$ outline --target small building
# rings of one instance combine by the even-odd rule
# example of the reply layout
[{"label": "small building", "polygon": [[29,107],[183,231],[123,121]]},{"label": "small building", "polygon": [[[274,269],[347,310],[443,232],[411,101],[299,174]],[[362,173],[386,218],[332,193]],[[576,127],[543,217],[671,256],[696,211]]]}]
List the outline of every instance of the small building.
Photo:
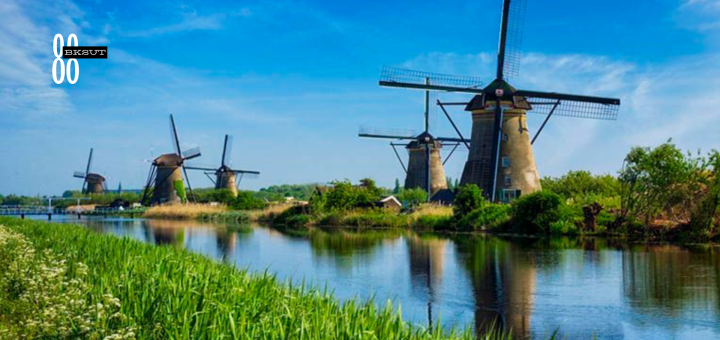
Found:
[{"label": "small building", "polygon": [[401,202],[394,196],[389,196],[380,200],[375,203],[376,207],[378,207],[395,210],[400,210],[403,206]]},{"label": "small building", "polygon": [[431,197],[430,201],[441,205],[450,205],[453,203],[455,196],[454,192],[448,189],[442,189],[437,192]]}]

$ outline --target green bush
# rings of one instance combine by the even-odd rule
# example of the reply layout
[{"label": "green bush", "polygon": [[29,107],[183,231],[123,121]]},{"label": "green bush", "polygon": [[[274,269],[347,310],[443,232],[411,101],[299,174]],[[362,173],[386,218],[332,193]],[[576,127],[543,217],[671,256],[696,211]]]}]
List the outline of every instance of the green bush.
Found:
[{"label": "green bush", "polygon": [[547,191],[538,191],[521,197],[513,202],[512,208],[513,224],[514,229],[519,232],[530,233],[549,233],[551,224],[558,221],[563,217],[562,204],[562,198],[557,194]]},{"label": "green bush", "polygon": [[427,194],[425,190],[418,188],[408,189],[401,190],[399,194],[396,196],[399,201],[410,206],[414,206],[427,201]]},{"label": "green bush", "polygon": [[510,212],[511,208],[509,205],[501,204],[487,204],[482,207],[474,210],[464,216],[455,223],[458,230],[469,231],[479,230],[496,229],[506,224],[510,219]]},{"label": "green bush", "polygon": [[458,220],[471,212],[483,207],[487,202],[482,194],[482,190],[475,184],[467,184],[469,185],[462,186],[457,194],[453,203],[453,210],[455,218]]},{"label": "green bush", "polygon": [[238,196],[233,199],[230,204],[230,207],[237,210],[256,210],[265,209],[266,205],[265,201],[257,198],[253,196],[251,192],[245,191],[238,192]]},{"label": "green bush", "polygon": [[551,191],[567,199],[581,200],[585,197],[590,196],[595,196],[608,197],[619,196],[620,192],[620,183],[618,179],[610,175],[594,175],[587,171],[571,171],[559,178],[546,177],[541,180],[543,190]]},{"label": "green bush", "polygon": [[426,229],[439,230],[448,230],[452,229],[454,224],[452,216],[423,215],[418,217],[416,221],[413,223],[413,227]]},{"label": "green bush", "polygon": [[570,221],[566,220],[558,220],[550,224],[550,234],[578,234],[578,229],[576,225]]}]

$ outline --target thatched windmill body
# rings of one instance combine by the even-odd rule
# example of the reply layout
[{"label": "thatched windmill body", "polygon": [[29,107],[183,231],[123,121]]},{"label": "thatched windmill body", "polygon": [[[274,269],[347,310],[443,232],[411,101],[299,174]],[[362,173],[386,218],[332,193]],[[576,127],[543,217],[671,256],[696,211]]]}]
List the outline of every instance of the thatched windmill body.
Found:
[{"label": "thatched windmill body", "polygon": [[233,137],[229,135],[225,135],[222,155],[220,167],[214,168],[192,166],[188,165],[187,169],[204,171],[205,175],[214,183],[216,189],[227,189],[231,191],[234,197],[238,195],[238,186],[243,178],[252,177],[256,177],[261,173],[257,171],[245,170],[238,170],[230,168],[231,160],[232,143]]},{"label": "thatched windmill body", "polygon": [[170,114],[170,129],[172,142],[175,152],[161,155],[153,160],[145,187],[142,199],[142,203],[151,205],[160,204],[176,204],[185,201],[187,197],[183,180],[183,172],[191,195],[192,197],[192,190],[185,166],[184,162],[202,155],[198,147],[181,152],[178,135],[173,116]]},{"label": "thatched windmill body", "polygon": [[[468,103],[437,103],[444,109],[444,105],[463,105],[472,115],[472,131],[468,157],[461,180],[461,185],[471,183],[479,185],[491,201],[510,201],[517,197],[540,189],[540,181],[531,146],[552,115],[595,119],[616,120],[620,103],[619,99],[535,91],[519,90],[507,83],[507,75],[516,72],[519,62],[519,49],[525,5],[524,0],[504,0],[503,4],[496,77],[489,85],[483,88],[459,86],[448,83],[456,77],[445,76],[445,84],[427,84],[424,80],[433,75],[427,73],[393,68],[384,68],[379,85],[384,86],[451,92],[471,93],[476,96]],[[530,138],[526,122],[526,116],[528,111],[547,115],[534,137]]]},{"label": "thatched windmill body", "polygon": [[91,172],[91,168],[93,156],[93,149],[91,148],[85,172],[80,172],[76,171],[72,177],[80,178],[84,179],[81,191],[84,194],[90,193],[91,194],[101,194],[107,191],[106,178],[99,174]]}]

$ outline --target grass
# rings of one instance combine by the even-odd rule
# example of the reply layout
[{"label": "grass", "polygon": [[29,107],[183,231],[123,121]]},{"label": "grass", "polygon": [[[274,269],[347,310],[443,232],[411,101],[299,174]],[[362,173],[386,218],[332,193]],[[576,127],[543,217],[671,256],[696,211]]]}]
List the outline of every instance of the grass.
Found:
[{"label": "grass", "polygon": [[[111,334],[114,338],[161,339],[474,339],[470,331],[458,332],[434,327],[430,330],[411,326],[389,304],[379,309],[371,302],[339,301],[326,291],[281,282],[267,273],[255,274],[213,261],[206,257],[171,247],[154,246],[126,238],[92,232],[80,226],[52,224],[0,217],[0,231],[7,235],[26,240],[28,249],[12,251],[7,242],[0,241],[0,337],[17,338],[18,334],[33,338],[102,338]],[[30,291],[34,294],[47,295],[30,284],[23,286],[25,278],[35,283],[43,275],[23,268],[51,268],[50,276],[59,282],[48,298],[63,297],[52,306],[53,311],[77,311],[86,323],[77,323],[46,319],[42,329],[29,328],[19,322],[48,314],[47,305],[34,300],[19,303],[24,293]],[[503,338],[507,334],[486,334],[484,338]],[[70,297],[62,290],[74,288]],[[64,337],[57,334],[62,331],[71,334]],[[51,265],[42,263],[53,260]],[[72,322],[73,312],[68,315]],[[102,333],[91,336],[91,332]]]},{"label": "grass", "polygon": [[194,204],[189,204],[165,205],[154,206],[147,209],[143,215],[146,218],[169,219],[196,219],[202,216],[208,216],[221,214],[227,211],[227,208],[223,205],[216,205],[214,206],[206,204]]}]

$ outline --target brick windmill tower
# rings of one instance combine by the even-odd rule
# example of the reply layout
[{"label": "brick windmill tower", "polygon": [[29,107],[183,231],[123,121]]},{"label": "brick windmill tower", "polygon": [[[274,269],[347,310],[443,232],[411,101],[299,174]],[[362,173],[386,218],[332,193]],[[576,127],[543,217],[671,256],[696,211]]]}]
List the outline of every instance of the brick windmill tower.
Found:
[{"label": "brick windmill tower", "polygon": [[[417,75],[418,71],[384,67],[379,84],[383,86],[450,92],[470,93],[476,95],[467,103],[437,103],[442,106],[447,105],[462,105],[471,113],[473,121],[468,158],[463,171],[461,184],[478,184],[491,201],[509,202],[517,197],[540,189],[540,180],[531,146],[552,115],[595,119],[616,120],[620,104],[619,99],[536,91],[518,90],[507,82],[508,75],[516,74],[520,62],[519,47],[521,39],[525,5],[524,0],[504,0],[503,5],[496,73],[495,80],[483,88],[427,84]],[[535,136],[530,138],[526,117],[528,112],[547,115]]]},{"label": "brick windmill tower", "polygon": [[85,172],[76,171],[72,177],[84,179],[82,188],[81,190],[82,194],[101,194],[107,191],[106,178],[99,174],[91,172],[91,168],[93,156],[93,149],[91,148]]}]

